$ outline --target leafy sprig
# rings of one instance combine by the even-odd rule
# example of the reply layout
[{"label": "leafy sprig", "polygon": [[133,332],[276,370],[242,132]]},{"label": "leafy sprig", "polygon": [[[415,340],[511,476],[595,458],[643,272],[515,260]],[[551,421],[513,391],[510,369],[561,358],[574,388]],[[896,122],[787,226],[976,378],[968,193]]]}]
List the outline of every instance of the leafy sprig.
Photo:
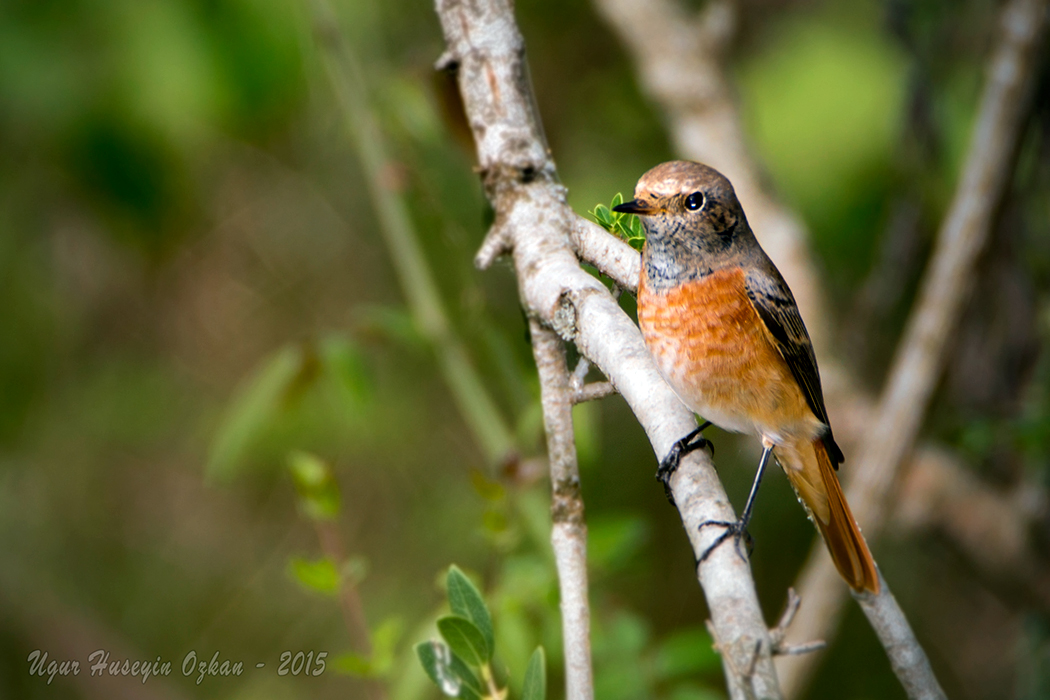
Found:
[{"label": "leafy sprig", "polygon": [[[446,578],[449,602],[452,614],[438,619],[437,626],[442,639],[423,642],[416,646],[416,653],[426,673],[444,695],[465,700],[506,700],[507,688],[500,688],[496,682],[492,667],[494,639],[491,615],[479,591],[460,569],[452,565]],[[545,659],[543,648],[538,646],[530,658],[522,689],[522,700],[544,700],[546,685]]]},{"label": "leafy sprig", "polygon": [[636,250],[641,250],[645,240],[645,233],[640,220],[637,216],[613,211],[612,209],[622,204],[624,200],[621,193],[617,193],[613,198],[610,207],[599,203],[593,210],[588,212],[597,223],[607,230],[623,239]]}]

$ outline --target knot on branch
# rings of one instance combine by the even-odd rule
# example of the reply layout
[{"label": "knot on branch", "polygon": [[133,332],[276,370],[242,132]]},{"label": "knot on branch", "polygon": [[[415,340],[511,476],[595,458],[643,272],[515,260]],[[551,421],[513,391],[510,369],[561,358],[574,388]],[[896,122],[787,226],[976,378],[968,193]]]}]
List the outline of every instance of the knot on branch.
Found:
[{"label": "knot on branch", "polygon": [[577,318],[575,305],[572,298],[573,294],[570,290],[564,290],[560,294],[551,319],[551,327],[565,342],[574,342],[577,331]]},{"label": "knot on branch", "polygon": [[[500,161],[481,169],[483,187],[490,200],[501,204],[497,209],[502,209],[505,197],[513,197],[515,189],[538,182],[549,184],[557,183],[553,164],[549,159],[524,146],[525,139],[511,139]],[[564,197],[564,188],[559,185],[555,185],[559,193]],[[521,142],[521,148],[514,145]]]},{"label": "knot on branch", "polygon": [[564,523],[578,525],[584,525],[584,506],[580,491],[580,483],[578,478],[568,478],[555,481],[552,485],[552,492],[551,515],[553,524]]}]

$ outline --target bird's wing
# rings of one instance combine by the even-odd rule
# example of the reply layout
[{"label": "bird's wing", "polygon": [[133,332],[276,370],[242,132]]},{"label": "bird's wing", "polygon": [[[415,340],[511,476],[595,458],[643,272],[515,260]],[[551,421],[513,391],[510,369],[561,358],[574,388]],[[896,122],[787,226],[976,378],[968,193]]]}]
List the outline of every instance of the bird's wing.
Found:
[{"label": "bird's wing", "polygon": [[772,336],[777,349],[786,362],[803,393],[810,408],[818,419],[827,426],[827,432],[822,438],[831,461],[835,467],[845,459],[833,438],[823,398],[820,379],[812,344],[794,299],[785,282],[775,270],[769,272],[753,272],[747,276],[745,284],[748,296],[753,306]]}]

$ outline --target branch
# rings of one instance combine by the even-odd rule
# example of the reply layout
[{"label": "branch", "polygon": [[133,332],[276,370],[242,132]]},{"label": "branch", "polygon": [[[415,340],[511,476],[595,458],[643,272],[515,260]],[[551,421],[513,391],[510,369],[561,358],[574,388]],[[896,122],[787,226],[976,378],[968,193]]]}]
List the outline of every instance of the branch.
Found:
[{"label": "branch", "polygon": [[933,673],[928,660],[905,617],[879,570],[880,593],[876,595],[866,591],[851,591],[870,623],[886,652],[894,672],[911,700],[941,700],[947,698]]},{"label": "branch", "polygon": [[530,319],[530,334],[539,377],[551,475],[552,501],[552,543],[558,572],[565,658],[567,700],[589,700],[594,697],[590,639],[590,619],[586,557],[587,528],[585,522],[572,420],[573,392],[566,367],[564,345],[557,335],[534,319]]},{"label": "branch", "polygon": [[[569,243],[576,217],[568,207],[538,121],[524,56],[523,42],[507,0],[437,0],[437,10],[449,48],[438,65],[456,70],[467,116],[474,135],[484,187],[497,215],[476,262],[483,267],[501,252],[512,249],[522,302],[529,316],[576,344],[581,353],[597,366],[624,397],[646,431],[657,455],[665,455],[676,441],[696,426],[692,416],[658,375],[638,330],[600,282],[581,269]],[[699,568],[698,575],[710,608],[732,698],[781,697],[771,657],[771,639],[763,621],[748,566],[731,547],[718,548]],[[686,457],[670,484],[697,558],[718,535],[709,528],[699,531],[700,521],[733,518],[732,510],[707,455],[700,450]]]}]

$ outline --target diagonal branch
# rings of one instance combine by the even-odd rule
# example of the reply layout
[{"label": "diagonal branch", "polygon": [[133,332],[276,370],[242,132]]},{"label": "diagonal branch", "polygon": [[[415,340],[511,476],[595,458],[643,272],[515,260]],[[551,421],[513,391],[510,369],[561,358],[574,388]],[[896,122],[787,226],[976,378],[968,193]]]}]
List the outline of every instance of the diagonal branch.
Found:
[{"label": "diagonal branch", "polygon": [[[485,190],[496,211],[496,219],[476,260],[483,268],[502,252],[512,251],[522,301],[528,316],[577,346],[581,353],[597,366],[624,397],[640,421],[658,455],[665,455],[675,441],[695,427],[693,417],[661,380],[635,326],[600,282],[581,269],[570,242],[576,218],[567,205],[538,121],[524,56],[524,46],[508,0],[437,0],[437,10],[449,48],[438,65],[456,71],[467,117],[474,135]],[[763,621],[747,563],[730,548],[718,548],[697,570],[710,608],[732,698],[776,698],[781,697],[771,656],[772,642]],[[697,558],[718,534],[708,529],[702,533],[698,524],[707,519],[732,519],[732,511],[707,455],[697,451],[686,458],[670,484]]]}]

